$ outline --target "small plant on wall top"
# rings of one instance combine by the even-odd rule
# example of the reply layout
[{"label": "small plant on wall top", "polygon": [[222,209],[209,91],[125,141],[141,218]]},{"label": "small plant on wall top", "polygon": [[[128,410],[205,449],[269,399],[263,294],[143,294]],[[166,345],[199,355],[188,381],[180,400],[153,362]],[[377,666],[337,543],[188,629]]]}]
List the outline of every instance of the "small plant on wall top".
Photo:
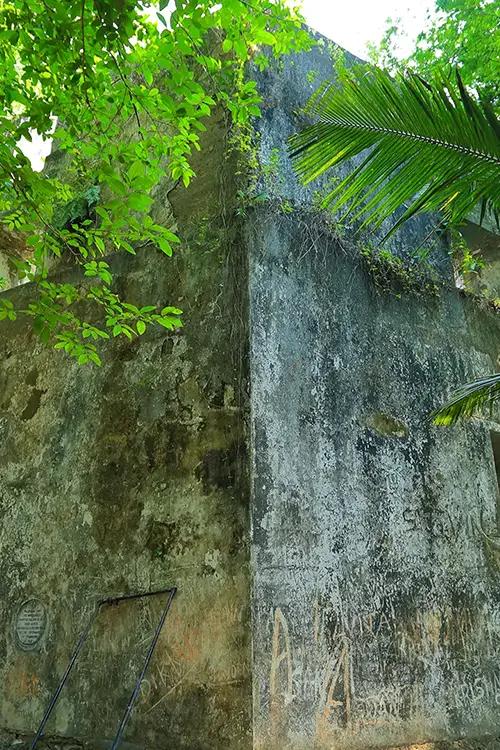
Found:
[{"label": "small plant on wall top", "polygon": [[370,244],[365,244],[361,251],[361,255],[365,269],[369,272],[377,291],[388,293],[400,298],[404,292],[419,296],[437,296],[441,292],[442,282],[437,272],[425,257],[416,256],[409,258],[403,258],[384,248],[378,249]]},{"label": "small plant on wall top", "polygon": [[282,169],[281,162],[283,155],[282,151],[276,147],[271,149],[266,159],[260,162],[255,142],[258,138],[254,136],[253,142],[249,145],[245,143],[245,150],[239,152],[244,154],[246,159],[250,164],[247,187],[237,192],[237,203],[236,214],[240,216],[246,216],[248,209],[263,204],[273,207],[281,214],[291,214],[294,210],[294,206],[291,200],[284,197],[285,175]]}]

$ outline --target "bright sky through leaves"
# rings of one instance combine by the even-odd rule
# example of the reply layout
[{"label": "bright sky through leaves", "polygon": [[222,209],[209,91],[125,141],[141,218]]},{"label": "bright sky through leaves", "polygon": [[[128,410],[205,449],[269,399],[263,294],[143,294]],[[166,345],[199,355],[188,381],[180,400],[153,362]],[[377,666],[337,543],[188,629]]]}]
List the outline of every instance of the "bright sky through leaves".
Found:
[{"label": "bright sky through leaves", "polygon": [[427,0],[369,0],[350,0],[346,2],[338,0],[303,0],[302,11],[308,24],[313,28],[359,57],[366,58],[368,43],[379,44],[387,25],[387,19],[401,19],[400,26],[409,33],[405,43],[405,47],[398,50],[398,56],[405,57],[412,51],[416,35],[427,26],[427,12],[434,7],[434,3]]}]

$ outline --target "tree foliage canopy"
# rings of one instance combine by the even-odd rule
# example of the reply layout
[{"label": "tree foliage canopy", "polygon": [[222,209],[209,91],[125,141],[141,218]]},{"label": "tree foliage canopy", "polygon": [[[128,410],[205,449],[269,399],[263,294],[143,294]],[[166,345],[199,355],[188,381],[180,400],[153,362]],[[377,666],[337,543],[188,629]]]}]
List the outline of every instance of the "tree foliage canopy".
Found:
[{"label": "tree foliage canopy", "polygon": [[429,16],[427,27],[418,34],[414,51],[405,61],[397,60],[395,50],[400,39],[407,32],[398,21],[389,23],[381,43],[372,49],[372,59],[379,65],[394,72],[402,67],[414,69],[425,77],[437,74],[448,74],[457,68],[465,85],[474,89],[482,96],[490,101],[497,110],[500,106],[499,77],[500,43],[500,6],[497,0],[436,0],[434,13]]},{"label": "tree foliage canopy", "polygon": [[[435,11],[427,27],[417,37],[415,49],[408,59],[402,62],[396,59],[394,52],[400,38],[406,32],[398,22],[389,24],[381,44],[372,50],[372,59],[392,72],[404,65],[418,71],[421,75],[448,74],[453,69],[458,70],[465,85],[474,91],[480,100],[489,102],[498,116],[500,109],[499,67],[500,53],[500,6],[496,0],[436,0]],[[496,374],[462,386],[455,391],[447,402],[434,415],[435,424],[450,425],[462,418],[473,416],[479,412],[490,411],[500,398],[500,375]]]},{"label": "tree foliage canopy", "polygon": [[[496,116],[499,110],[500,6],[493,0],[436,0],[436,12],[427,29],[420,33],[414,53],[405,61],[396,60],[394,49],[402,30],[394,23],[388,28],[381,45],[373,51],[373,59],[383,67],[359,66],[340,75],[340,88],[335,82],[320,89],[311,100],[311,109],[319,120],[294,137],[290,143],[297,170],[305,183],[312,180],[334,165],[361,154],[361,163],[325,198],[324,205],[331,205],[334,210],[345,209],[365,226],[380,227],[399,207],[403,210],[389,233],[417,212],[440,209],[447,224],[460,224],[477,204],[481,205],[481,219],[488,206],[497,220],[500,212],[500,124]],[[500,374],[461,387],[434,416],[435,423],[450,424],[496,402],[500,395]]]},{"label": "tree foliage canopy", "polygon": [[394,223],[391,231],[419,211],[441,210],[449,222],[460,222],[479,202],[489,206],[495,214],[500,212],[500,126],[491,107],[480,104],[469,95],[458,76],[456,83],[437,76],[429,83],[413,74],[395,76],[374,66],[351,74],[344,73],[342,88],[330,83],[318,90],[311,101],[310,108],[319,121],[292,138],[291,147],[297,170],[305,183],[311,181],[333,166],[369,149],[363,160],[325,199],[336,210],[346,208],[356,219],[363,218],[362,226],[369,224],[378,227],[404,205],[402,216]]},{"label": "tree foliage canopy", "polygon": [[461,386],[453,393],[448,401],[433,414],[433,420],[435,424],[449,426],[463,418],[474,416],[479,412],[486,412],[491,416],[494,407],[500,398],[500,374],[495,374]]},{"label": "tree foliage canopy", "polygon": [[[19,277],[35,282],[35,294],[26,309],[16,310],[9,298],[0,299],[0,318],[14,319],[19,314],[29,315],[41,337],[81,361],[101,362],[94,342],[114,336],[140,336],[150,323],[170,329],[180,326],[180,310],[167,305],[161,309],[151,305],[140,308],[121,299],[112,290],[112,271],[102,256],[116,250],[134,254],[139,246],[150,245],[169,256],[178,238],[171,229],[154,223],[149,214],[152,203],[151,191],[166,175],[187,185],[194,176],[189,158],[199,146],[205,120],[219,105],[228,109],[235,127],[244,127],[260,108],[255,82],[243,76],[243,67],[252,58],[260,68],[269,64],[263,46],[277,55],[307,47],[310,38],[301,28],[301,17],[282,0],[176,0],[172,14],[165,16],[165,1],[159,3],[153,23],[149,6],[141,0],[0,0],[0,125],[3,137],[0,146],[0,222],[9,230],[23,233],[30,253],[11,256]],[[68,166],[62,177],[35,172],[19,147],[21,137],[31,139],[33,131],[49,137],[58,122],[54,135],[58,148],[68,156]],[[47,277],[51,258],[69,253],[82,270],[81,284],[56,283]],[[83,197],[95,207],[91,216],[78,220],[61,221],[62,209]],[[83,321],[76,312],[81,301],[102,312]],[[89,321],[103,319],[99,326]]]}]

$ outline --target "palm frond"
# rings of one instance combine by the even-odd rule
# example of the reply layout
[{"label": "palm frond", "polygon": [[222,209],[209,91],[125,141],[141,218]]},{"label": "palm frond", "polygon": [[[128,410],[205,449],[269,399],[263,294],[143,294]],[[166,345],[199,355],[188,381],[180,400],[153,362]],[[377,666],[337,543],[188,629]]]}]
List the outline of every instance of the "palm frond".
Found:
[{"label": "palm frond", "polygon": [[297,172],[305,185],[328,169],[369,149],[364,159],[324,200],[334,210],[344,209],[364,226],[370,222],[376,229],[399,208],[405,206],[403,214],[390,231],[418,212],[441,210],[448,221],[460,222],[476,204],[486,204],[495,213],[500,212],[500,156],[499,123],[491,109],[468,94],[458,75],[456,84],[440,77],[428,82],[410,73],[393,78],[385,71],[371,66],[366,73],[346,77],[342,89],[330,84],[322,87],[310,102],[309,111],[319,118],[317,122],[291,138],[290,151]]},{"label": "palm frond", "polygon": [[446,403],[431,415],[435,425],[450,425],[465,417],[470,417],[486,409],[491,413],[494,404],[500,397],[500,373],[460,386]]}]

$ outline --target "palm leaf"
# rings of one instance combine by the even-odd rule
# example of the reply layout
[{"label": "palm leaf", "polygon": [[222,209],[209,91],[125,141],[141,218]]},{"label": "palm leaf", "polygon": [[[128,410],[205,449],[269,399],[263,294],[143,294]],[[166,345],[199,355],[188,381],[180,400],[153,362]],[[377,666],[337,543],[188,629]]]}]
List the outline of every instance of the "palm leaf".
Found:
[{"label": "palm leaf", "polygon": [[439,425],[449,425],[453,424],[460,419],[473,416],[486,408],[491,413],[494,404],[500,397],[500,373],[460,386],[446,403],[432,414],[433,423]]},{"label": "palm leaf", "polygon": [[478,203],[486,205],[494,213],[500,212],[500,141],[498,135],[500,124],[489,107],[469,96],[457,73],[457,83],[438,77],[429,83],[412,73],[393,78],[385,71],[371,66],[366,73],[348,76],[340,89],[331,84],[324,85],[312,98],[308,110],[318,117],[318,122],[290,138],[290,151],[296,170],[305,185],[320,176],[328,169],[369,149],[359,166],[326,196],[324,203],[336,211],[343,209],[364,226],[370,222],[376,229],[402,205],[405,209],[388,234],[417,212],[441,210],[449,222],[460,222]]}]

